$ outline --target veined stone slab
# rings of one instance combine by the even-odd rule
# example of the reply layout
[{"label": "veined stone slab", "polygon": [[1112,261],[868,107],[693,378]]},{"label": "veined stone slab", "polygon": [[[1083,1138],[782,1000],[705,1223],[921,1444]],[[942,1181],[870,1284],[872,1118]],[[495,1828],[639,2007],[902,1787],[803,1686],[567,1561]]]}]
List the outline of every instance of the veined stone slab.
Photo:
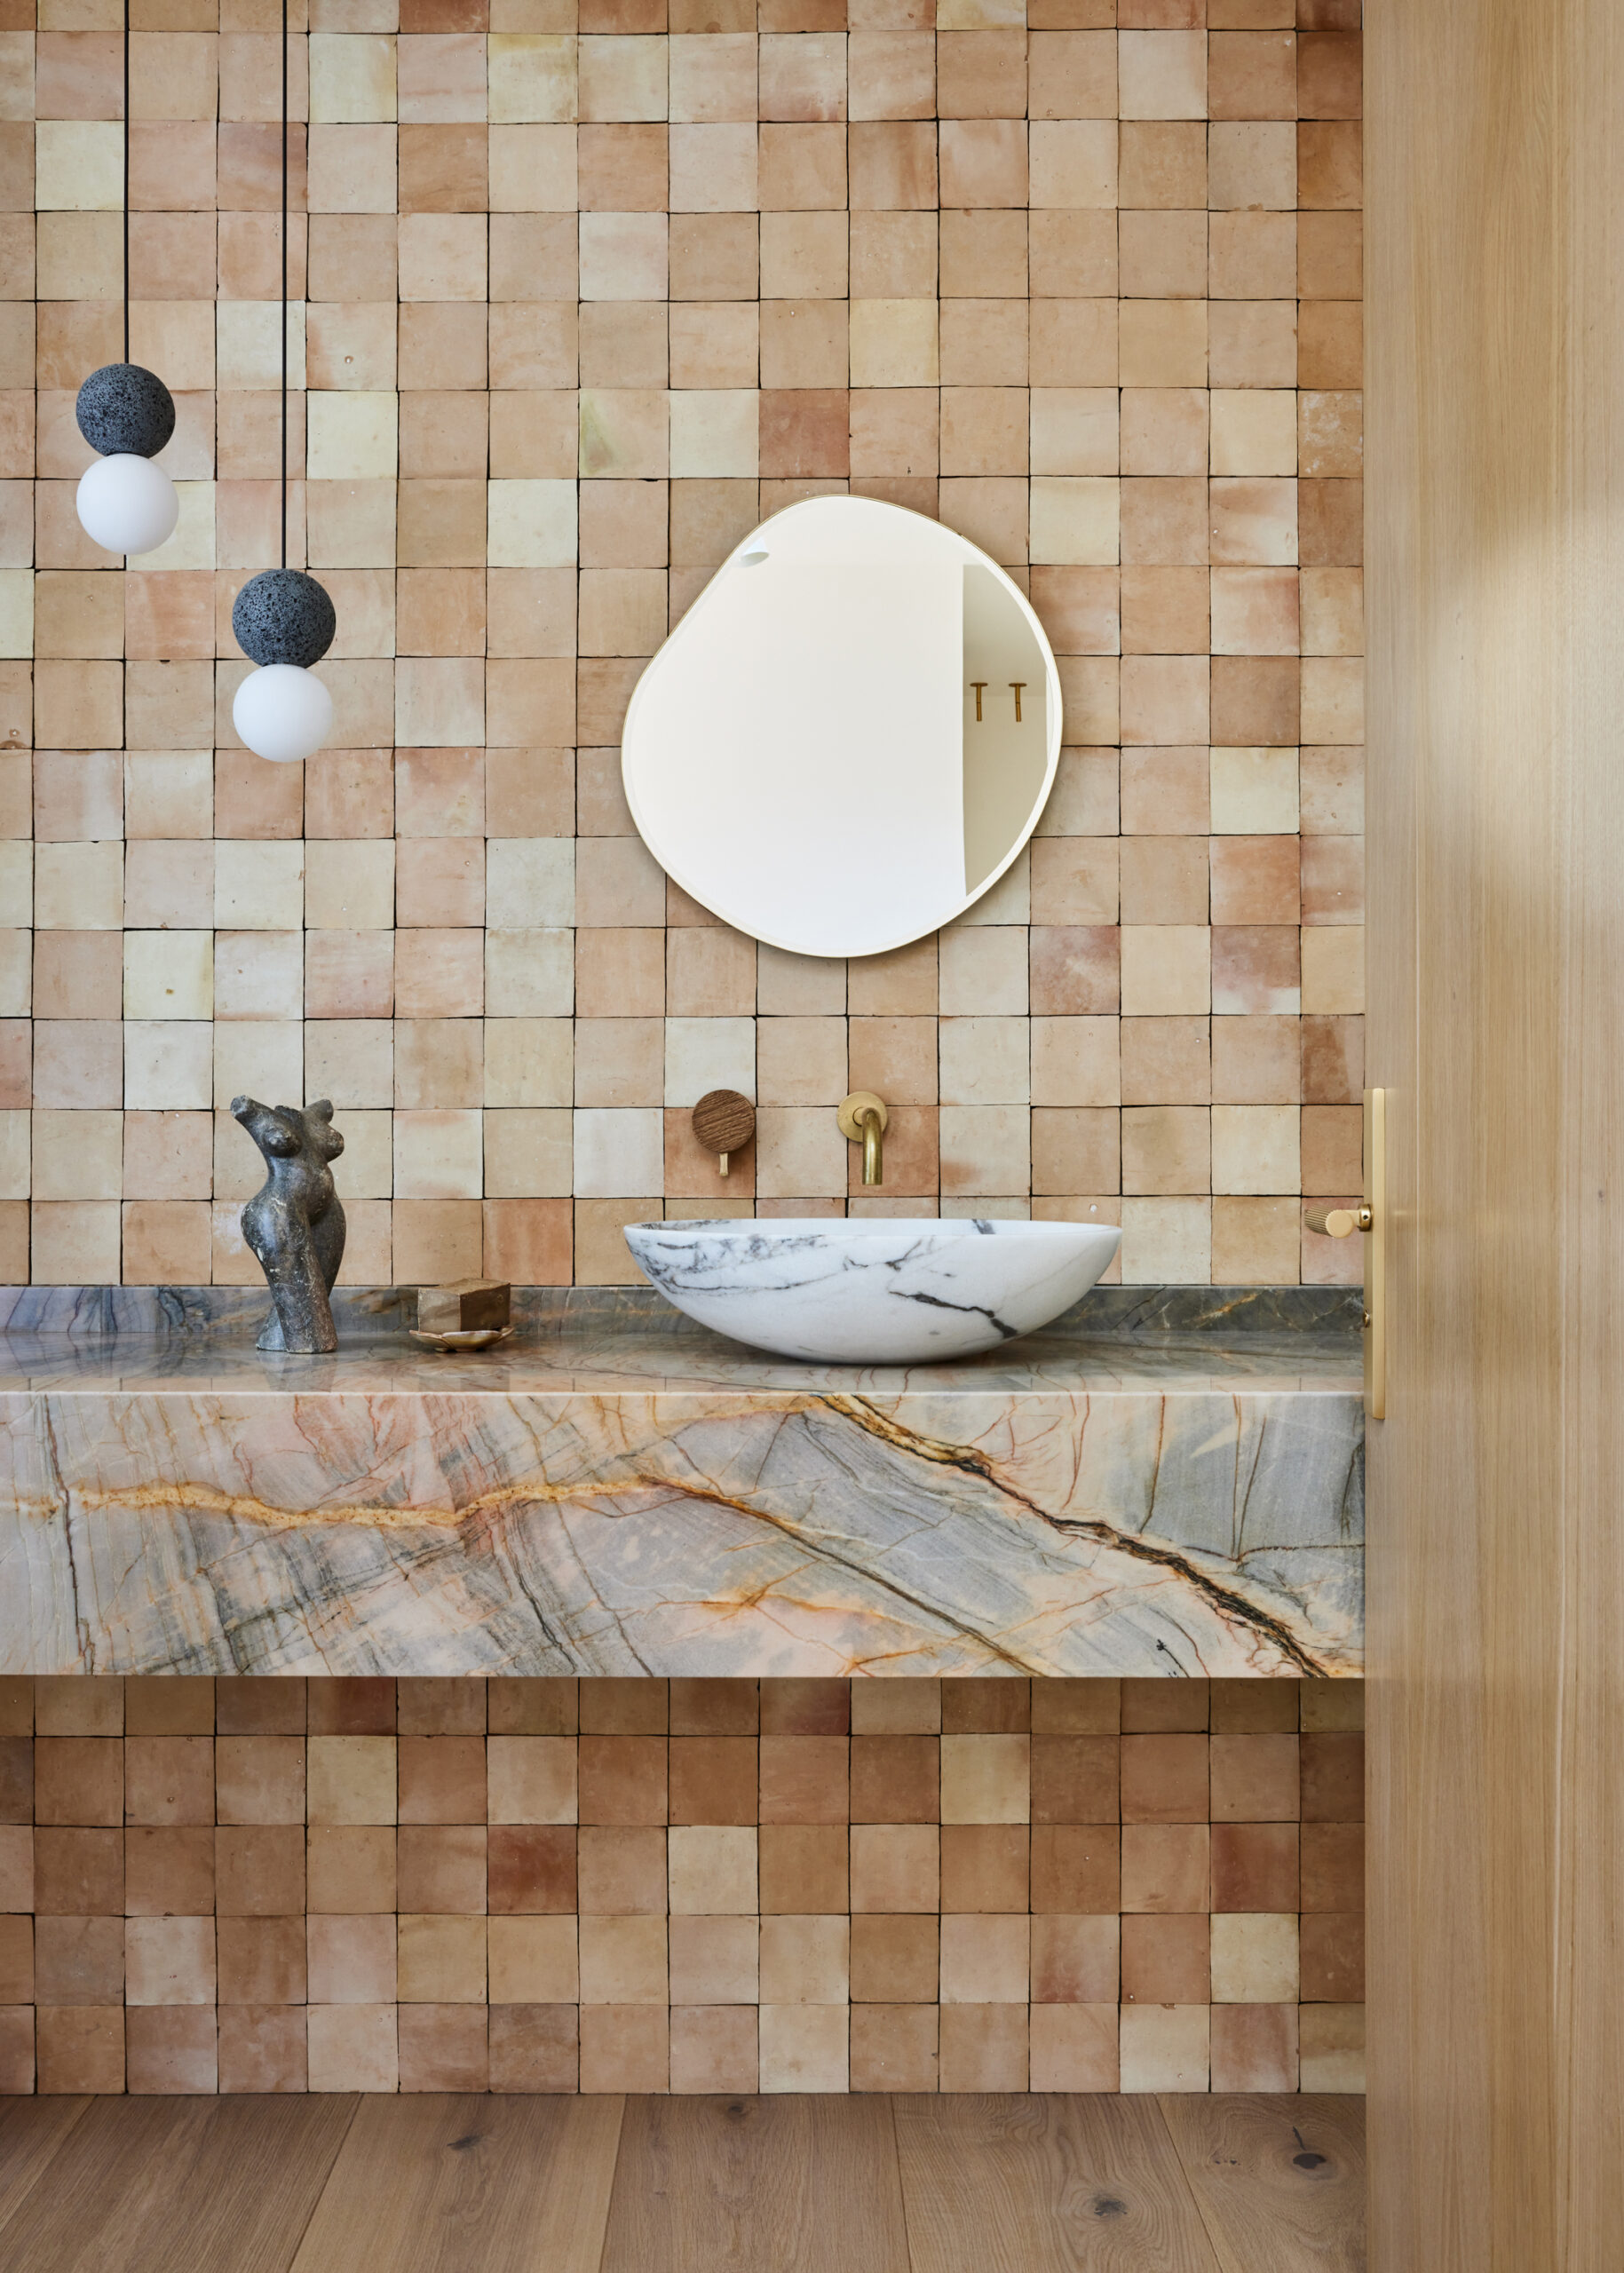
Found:
[{"label": "veined stone slab", "polygon": [[487,1358],[435,1358],[393,1336],[313,1359],[261,1356],[246,1334],[12,1335],[0,1371],[0,1672],[469,1675],[1358,1675],[1362,1668],[1363,1414],[1351,1353],[1342,1334],[1092,1340],[1068,1327],[947,1368],[834,1370],[758,1359],[661,1311],[625,1301],[566,1307]]}]

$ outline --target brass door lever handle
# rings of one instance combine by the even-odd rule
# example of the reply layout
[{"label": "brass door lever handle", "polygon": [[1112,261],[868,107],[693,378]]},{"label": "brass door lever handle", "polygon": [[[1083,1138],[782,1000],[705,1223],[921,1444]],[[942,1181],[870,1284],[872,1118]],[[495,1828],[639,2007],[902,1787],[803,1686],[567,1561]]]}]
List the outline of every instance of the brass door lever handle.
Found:
[{"label": "brass door lever handle", "polygon": [[1356,1232],[1369,1232],[1374,1227],[1374,1212],[1370,1207],[1363,1205],[1353,1208],[1310,1208],[1305,1216],[1306,1228],[1315,1233],[1336,1239],[1347,1238]]},{"label": "brass door lever handle", "polygon": [[1386,1248],[1387,1204],[1385,1145],[1387,1091],[1381,1087],[1364,1091],[1363,1152],[1367,1198],[1361,1205],[1340,1208],[1314,1207],[1305,1212],[1307,1230],[1334,1239],[1347,1238],[1357,1231],[1368,1236],[1363,1271],[1365,1295],[1363,1326],[1366,1412],[1369,1419],[1385,1418],[1386,1365]]}]

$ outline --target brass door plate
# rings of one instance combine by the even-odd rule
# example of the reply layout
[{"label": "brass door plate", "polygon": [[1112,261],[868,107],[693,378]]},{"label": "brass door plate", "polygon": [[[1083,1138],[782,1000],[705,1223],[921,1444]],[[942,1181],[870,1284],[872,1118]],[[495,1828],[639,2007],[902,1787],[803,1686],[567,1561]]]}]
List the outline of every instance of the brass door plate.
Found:
[{"label": "brass door plate", "polygon": [[1374,1087],[1364,1090],[1364,1149],[1366,1202],[1369,1216],[1365,1257],[1365,1309],[1363,1338],[1365,1403],[1367,1418],[1379,1421],[1385,1417],[1387,1356],[1386,1316],[1386,1256],[1387,1198],[1385,1152],[1387,1091]]}]

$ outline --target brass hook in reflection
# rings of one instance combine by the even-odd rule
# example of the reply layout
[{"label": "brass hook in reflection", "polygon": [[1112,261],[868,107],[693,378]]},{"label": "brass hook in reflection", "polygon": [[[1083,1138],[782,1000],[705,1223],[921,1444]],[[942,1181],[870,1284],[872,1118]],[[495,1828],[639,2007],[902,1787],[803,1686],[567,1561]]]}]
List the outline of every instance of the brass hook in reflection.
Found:
[{"label": "brass hook in reflection", "polygon": [[1015,715],[1016,723],[1020,724],[1022,720],[1021,692],[1026,682],[1010,682],[1014,692]]},{"label": "brass hook in reflection", "polygon": [[982,723],[982,693],[988,683],[984,681],[970,682],[975,693],[976,703],[976,722]]}]

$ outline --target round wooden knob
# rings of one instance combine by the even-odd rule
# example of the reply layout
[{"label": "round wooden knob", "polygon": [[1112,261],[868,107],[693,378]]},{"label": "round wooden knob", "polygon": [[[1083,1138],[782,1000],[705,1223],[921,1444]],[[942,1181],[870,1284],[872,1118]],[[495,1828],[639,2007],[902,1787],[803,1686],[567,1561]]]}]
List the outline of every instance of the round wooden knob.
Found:
[{"label": "round wooden knob", "polygon": [[720,1089],[707,1093],[693,1109],[692,1122],[695,1134],[705,1148],[725,1157],[741,1149],[749,1142],[756,1126],[756,1112],[751,1101],[737,1091]]}]

